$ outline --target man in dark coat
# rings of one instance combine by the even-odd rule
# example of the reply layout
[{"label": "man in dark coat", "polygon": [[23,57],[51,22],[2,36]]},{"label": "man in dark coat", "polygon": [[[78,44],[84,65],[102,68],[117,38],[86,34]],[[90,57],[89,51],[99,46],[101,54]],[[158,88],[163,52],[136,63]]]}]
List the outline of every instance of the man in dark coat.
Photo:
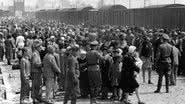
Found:
[{"label": "man in dark coat", "polygon": [[71,54],[68,56],[67,61],[67,68],[65,85],[65,89],[64,104],[67,104],[69,99],[70,97],[71,99],[71,104],[76,104],[76,101],[77,99],[80,95],[79,81],[78,77],[79,79],[79,67],[77,59],[78,51],[79,51],[78,47],[75,46],[71,48],[70,51]]},{"label": "man in dark coat", "polygon": [[169,93],[169,78],[171,69],[171,65],[173,61],[173,49],[172,44],[171,46],[168,42],[169,40],[169,36],[166,34],[162,34],[162,43],[159,47],[159,49],[157,55],[157,60],[156,58],[158,66],[158,67],[157,71],[159,75],[158,83],[157,87],[157,91],[156,89],[155,93],[159,93],[162,85],[162,80],[163,76],[165,76],[166,82],[166,93]]},{"label": "man in dark coat", "polygon": [[5,48],[6,52],[5,55],[6,53],[7,63],[9,65],[11,65],[11,59],[13,54],[12,54],[14,46],[15,48],[13,41],[12,42],[12,38],[9,34],[7,37],[7,40],[5,40]]},{"label": "man in dark coat", "polygon": [[93,41],[92,43],[91,41],[91,51],[88,52],[86,57],[87,61],[87,66],[89,81],[90,86],[91,94],[90,104],[96,104],[97,102],[96,100],[99,92],[101,89],[102,81],[100,73],[99,64],[99,60],[104,58],[100,55],[100,53],[96,50],[97,48],[98,43],[97,41]]}]

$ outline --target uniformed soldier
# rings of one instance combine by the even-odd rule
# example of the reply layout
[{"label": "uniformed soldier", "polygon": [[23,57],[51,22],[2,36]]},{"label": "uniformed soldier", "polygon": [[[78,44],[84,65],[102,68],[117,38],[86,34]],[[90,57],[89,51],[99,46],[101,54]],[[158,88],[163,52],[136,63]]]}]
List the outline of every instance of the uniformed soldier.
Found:
[{"label": "uniformed soldier", "polygon": [[41,96],[40,92],[42,83],[42,64],[40,56],[40,55],[39,51],[40,52],[42,47],[41,46],[42,43],[38,40],[34,40],[33,45],[33,54],[31,60],[31,71],[32,87],[32,94],[33,102],[36,102],[41,101]]},{"label": "uniformed soldier", "polygon": [[157,60],[156,58],[159,68],[158,67],[157,71],[159,75],[157,90],[156,89],[155,93],[159,93],[162,85],[162,80],[163,76],[165,76],[166,82],[166,93],[169,93],[169,78],[171,69],[171,65],[173,60],[173,49],[172,44],[171,46],[168,42],[169,40],[169,36],[166,34],[162,34],[162,38],[161,38],[162,43],[159,47],[158,53],[157,56]]},{"label": "uniformed soldier", "polygon": [[52,99],[52,93],[53,95],[52,91],[54,91],[56,83],[54,82],[56,82],[55,78],[57,73],[60,73],[60,69],[59,66],[58,66],[54,55],[55,49],[52,45],[49,45],[47,48],[48,53],[45,55],[43,62],[44,69],[43,72],[43,76],[45,80],[46,86],[46,102],[49,103],[54,103],[50,100]]},{"label": "uniformed soldier", "polygon": [[89,82],[91,93],[91,97],[90,102],[91,104],[95,104],[97,103],[96,99],[101,88],[102,82],[101,78],[100,74],[101,75],[99,67],[99,60],[102,59],[103,59],[103,58],[97,50],[97,48],[98,42],[96,41],[94,41],[90,43],[91,45],[91,49],[87,54],[86,59],[87,57],[87,63]]}]

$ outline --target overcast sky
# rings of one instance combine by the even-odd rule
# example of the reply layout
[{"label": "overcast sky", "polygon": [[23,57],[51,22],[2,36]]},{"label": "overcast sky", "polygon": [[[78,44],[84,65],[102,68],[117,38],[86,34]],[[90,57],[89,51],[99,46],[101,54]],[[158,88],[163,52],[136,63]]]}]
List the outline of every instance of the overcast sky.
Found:
[{"label": "overcast sky", "polygon": [[[44,7],[44,6],[48,7],[49,6],[54,5],[55,2],[57,6],[58,4],[59,6],[59,2],[62,1],[62,0],[25,0],[26,7],[27,6],[31,6],[35,7],[38,2],[42,3],[42,5],[39,5]],[[96,7],[100,1],[101,0],[68,0],[70,3],[70,5],[76,5],[77,3],[77,7],[79,5],[91,5]],[[146,5],[150,5],[165,4],[169,4],[174,3],[174,0],[146,0]],[[144,5],[144,0],[130,0],[131,2],[131,7],[134,8],[143,7]],[[115,0],[116,5],[117,4],[121,4],[127,7],[129,7],[129,0]],[[13,0],[0,0],[1,4],[6,5],[13,5]],[[113,4],[114,2],[114,0],[104,0],[104,3],[107,5]],[[185,4],[185,0],[175,0],[177,4],[178,3]],[[63,1],[67,1],[65,0],[63,0]],[[53,1],[53,4],[52,3]]]}]

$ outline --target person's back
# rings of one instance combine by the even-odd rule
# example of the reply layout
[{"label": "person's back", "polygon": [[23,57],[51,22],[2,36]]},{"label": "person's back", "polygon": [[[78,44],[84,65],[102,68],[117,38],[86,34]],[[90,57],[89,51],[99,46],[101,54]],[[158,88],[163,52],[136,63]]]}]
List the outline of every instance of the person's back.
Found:
[{"label": "person's back", "polygon": [[90,65],[94,65],[98,64],[98,55],[97,57],[98,52],[95,50],[91,50],[93,51],[88,52],[86,56],[87,60],[87,64]]},{"label": "person's back", "polygon": [[151,57],[152,55],[153,48],[151,42],[147,41],[145,41],[142,43],[141,56],[147,57]]},{"label": "person's back", "polygon": [[162,62],[167,63],[171,64],[172,60],[171,61],[172,49],[173,49],[171,45],[168,43],[164,43],[159,46],[160,56],[159,55],[160,59],[159,57],[160,62],[164,63]]}]

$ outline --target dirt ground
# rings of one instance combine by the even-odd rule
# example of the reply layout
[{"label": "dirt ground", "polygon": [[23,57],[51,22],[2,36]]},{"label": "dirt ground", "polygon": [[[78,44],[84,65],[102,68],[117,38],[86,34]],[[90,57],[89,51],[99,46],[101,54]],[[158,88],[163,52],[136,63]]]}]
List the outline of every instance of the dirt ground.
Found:
[{"label": "dirt ground", "polygon": [[[141,83],[141,77],[138,78],[139,82],[140,82],[140,86],[139,90],[141,99],[147,104],[185,104],[185,77],[178,77],[177,86],[171,86],[170,89],[170,93],[165,93],[165,86],[162,87],[161,91],[162,92],[158,94],[152,93],[156,90],[158,77],[156,73],[154,72],[153,71],[152,78],[152,82],[155,84],[151,85],[145,83]],[[7,100],[4,100],[0,101],[0,104],[19,104],[19,96],[21,95],[16,93],[20,91],[20,77],[19,70],[11,70],[11,66],[6,65],[6,64],[1,62],[0,64],[1,70],[2,68],[3,77],[5,82],[7,95]],[[79,99],[77,104],[90,104],[89,101],[89,99]],[[134,103],[132,104],[137,104],[137,99],[134,93],[133,95],[128,98]],[[58,96],[55,104],[62,104],[63,100],[62,102],[63,97],[62,96]],[[100,101],[101,104],[121,104],[110,101]],[[164,82],[164,77],[163,80],[163,86],[165,81]]]}]

